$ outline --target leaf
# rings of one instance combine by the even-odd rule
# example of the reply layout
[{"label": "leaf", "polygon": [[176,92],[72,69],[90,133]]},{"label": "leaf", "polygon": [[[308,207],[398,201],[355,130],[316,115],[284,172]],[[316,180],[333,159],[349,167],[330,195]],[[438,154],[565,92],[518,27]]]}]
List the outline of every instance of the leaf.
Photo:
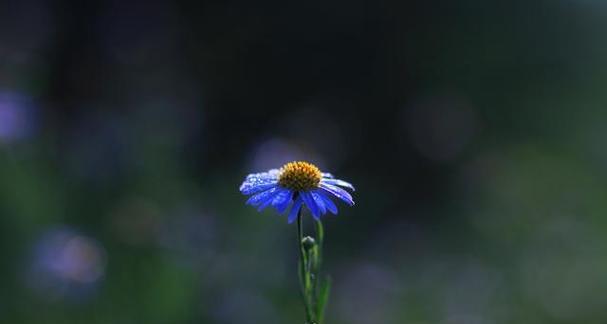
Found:
[{"label": "leaf", "polygon": [[324,322],[324,316],[329,297],[330,293],[331,283],[331,278],[327,276],[322,282],[320,288],[318,295],[317,304],[317,308],[316,310],[318,323],[321,324]]},{"label": "leaf", "polygon": [[324,242],[324,228],[321,221],[319,220],[317,221],[316,222],[317,241],[317,242],[320,247],[321,250]]},{"label": "leaf", "polygon": [[316,272],[320,271],[320,270],[322,263],[323,252],[324,238],[324,229],[321,221],[319,220],[320,221],[316,221],[316,230],[317,238],[316,253],[314,262],[315,264],[314,271]]}]

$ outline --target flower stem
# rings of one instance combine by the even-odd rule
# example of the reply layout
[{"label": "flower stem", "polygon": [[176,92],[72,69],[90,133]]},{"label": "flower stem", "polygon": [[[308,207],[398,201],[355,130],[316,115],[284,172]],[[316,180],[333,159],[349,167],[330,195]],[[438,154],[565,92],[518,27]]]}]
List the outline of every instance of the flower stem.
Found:
[{"label": "flower stem", "polygon": [[308,257],[305,248],[303,244],[303,227],[302,210],[300,209],[298,213],[297,219],[297,223],[298,241],[300,251],[299,272],[301,284],[302,294],[304,299],[304,303],[306,316],[306,324],[314,324],[314,311],[312,303],[312,283]]},{"label": "flower stem", "polygon": [[299,268],[298,270],[302,294],[304,301],[306,320],[305,324],[320,324],[324,323],[324,315],[330,292],[331,283],[329,278],[320,278],[322,258],[322,249],[324,241],[324,231],[322,223],[318,218],[315,222],[316,239],[309,236],[304,237],[302,212],[300,209],[297,219],[297,229],[300,252]]}]

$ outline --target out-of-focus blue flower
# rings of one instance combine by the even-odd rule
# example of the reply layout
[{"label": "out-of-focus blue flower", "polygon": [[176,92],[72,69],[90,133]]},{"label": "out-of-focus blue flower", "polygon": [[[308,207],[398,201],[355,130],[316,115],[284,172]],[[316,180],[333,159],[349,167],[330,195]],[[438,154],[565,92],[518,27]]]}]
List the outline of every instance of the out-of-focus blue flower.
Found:
[{"label": "out-of-focus blue flower", "polygon": [[77,302],[84,301],[95,294],[104,276],[107,257],[103,246],[93,238],[80,234],[76,231],[69,228],[56,228],[48,231],[34,244],[31,258],[26,276],[28,285],[35,291],[45,297],[53,299],[58,298]]},{"label": "out-of-focus blue flower", "polygon": [[318,220],[328,211],[334,214],[338,213],[337,207],[331,199],[333,197],[340,199],[353,207],[354,202],[352,197],[343,187],[354,191],[354,187],[348,182],[334,178],[330,173],[324,173],[311,163],[299,161],[285,164],[281,169],[273,169],[266,172],[251,174],[246,177],[240,188],[241,193],[251,196],[246,203],[253,206],[257,206],[259,211],[269,206],[273,206],[279,213],[283,213],[292,203],[287,222],[292,223],[297,217],[299,211],[305,203],[313,217]]},{"label": "out-of-focus blue flower", "polygon": [[36,110],[30,98],[24,95],[14,92],[3,92],[0,92],[0,144],[10,144],[29,137],[34,133],[36,124]]}]

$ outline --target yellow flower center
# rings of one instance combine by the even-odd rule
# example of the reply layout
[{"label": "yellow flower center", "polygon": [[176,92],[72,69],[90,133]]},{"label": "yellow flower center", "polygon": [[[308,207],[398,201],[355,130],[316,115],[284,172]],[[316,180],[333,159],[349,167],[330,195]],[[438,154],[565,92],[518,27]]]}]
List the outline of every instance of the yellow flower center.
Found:
[{"label": "yellow flower center", "polygon": [[310,163],[301,161],[291,162],[286,164],[281,168],[281,172],[279,176],[278,182],[280,186],[296,191],[308,191],[317,187],[322,177],[321,171],[314,165]]}]

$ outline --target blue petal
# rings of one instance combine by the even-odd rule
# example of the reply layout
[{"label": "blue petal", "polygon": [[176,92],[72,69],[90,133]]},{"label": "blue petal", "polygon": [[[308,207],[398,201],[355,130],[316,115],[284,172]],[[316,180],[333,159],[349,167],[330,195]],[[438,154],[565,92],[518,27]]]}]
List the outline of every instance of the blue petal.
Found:
[{"label": "blue petal", "polygon": [[241,193],[247,195],[256,193],[265,190],[269,188],[276,183],[279,175],[279,169],[273,169],[267,172],[251,174],[247,176],[241,185],[240,188]]},{"label": "blue petal", "polygon": [[319,220],[320,214],[319,208],[310,193],[305,191],[300,191],[300,195],[302,199],[308,208],[311,212],[313,217],[317,220]]},{"label": "blue petal", "polygon": [[336,186],[321,182],[320,185],[321,189],[322,189],[336,197],[342,200],[351,206],[353,206],[354,202],[350,194],[346,191]]},{"label": "blue petal", "polygon": [[256,206],[264,202],[268,199],[272,198],[274,194],[279,188],[280,187],[274,186],[271,189],[255,194],[248,199],[246,203],[246,204],[254,206]]},{"label": "blue petal", "polygon": [[321,173],[322,177],[325,178],[334,178],[334,176],[330,173]]},{"label": "blue petal", "polygon": [[318,190],[313,190],[315,191],[310,191],[310,194],[314,200],[318,207],[321,215],[327,214],[326,213],[326,209],[327,211],[325,204],[323,200],[319,195]]},{"label": "blue petal", "polygon": [[330,198],[328,197],[327,196],[324,191],[320,190],[315,191],[317,192],[318,196],[320,196],[324,203],[327,210],[336,215],[338,214],[338,210],[336,206]]},{"label": "blue petal", "polygon": [[291,190],[283,188],[281,192],[273,198],[272,204],[276,210],[280,213],[282,213],[285,211],[292,199],[293,193]]},{"label": "blue petal", "polygon": [[261,211],[267,207],[268,206],[272,204],[276,197],[282,193],[282,189],[278,187],[277,186],[277,190],[274,191],[271,196],[264,200],[262,204],[258,206],[260,207],[256,210]]},{"label": "blue petal", "polygon": [[301,207],[302,203],[301,197],[298,197],[291,208],[288,218],[288,223],[290,224],[294,222],[297,218],[299,211]]},{"label": "blue petal", "polygon": [[258,205],[260,206],[256,209],[260,212],[264,210],[268,205],[270,205],[273,199],[273,198],[274,197],[270,198],[265,201],[260,205]]},{"label": "blue petal", "polygon": [[249,195],[261,192],[269,189],[277,185],[277,181],[276,181],[269,183],[265,184],[250,186],[248,186],[247,189],[243,190],[244,182],[241,188],[241,193],[246,194],[244,195]]},{"label": "blue petal", "polygon": [[320,181],[332,185],[344,187],[349,189],[353,191],[355,191],[355,189],[352,184],[349,183],[345,181],[338,179],[323,179]]}]

